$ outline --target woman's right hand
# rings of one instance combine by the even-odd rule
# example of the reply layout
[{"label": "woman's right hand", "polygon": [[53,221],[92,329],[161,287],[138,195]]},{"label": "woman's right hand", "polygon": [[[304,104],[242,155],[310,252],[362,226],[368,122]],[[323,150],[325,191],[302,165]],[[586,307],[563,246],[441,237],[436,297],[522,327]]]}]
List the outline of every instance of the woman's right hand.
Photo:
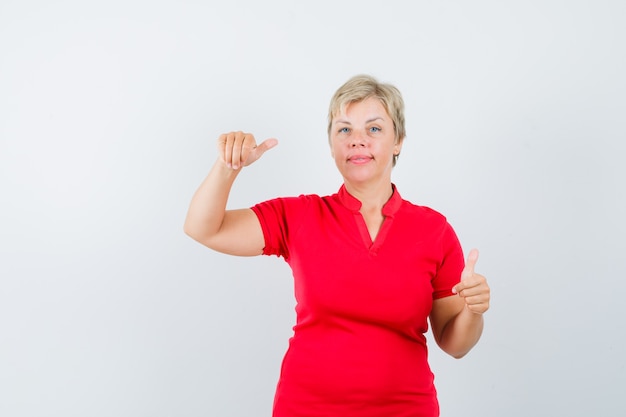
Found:
[{"label": "woman's right hand", "polygon": [[249,133],[238,131],[220,135],[218,142],[218,147],[221,159],[228,167],[234,170],[238,170],[243,167],[251,164],[257,160],[268,150],[277,145],[278,141],[273,138],[268,139],[258,145],[253,135]]}]

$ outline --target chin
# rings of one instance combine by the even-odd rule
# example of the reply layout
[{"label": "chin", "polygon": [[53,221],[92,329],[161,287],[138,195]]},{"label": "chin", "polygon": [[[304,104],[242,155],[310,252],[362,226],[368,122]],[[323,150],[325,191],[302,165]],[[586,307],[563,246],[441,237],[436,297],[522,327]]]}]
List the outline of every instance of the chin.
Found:
[{"label": "chin", "polygon": [[348,182],[354,184],[361,184],[369,182],[375,179],[375,177],[371,175],[353,175],[355,174],[350,175],[350,174],[346,175],[344,174],[343,176],[344,182]]}]

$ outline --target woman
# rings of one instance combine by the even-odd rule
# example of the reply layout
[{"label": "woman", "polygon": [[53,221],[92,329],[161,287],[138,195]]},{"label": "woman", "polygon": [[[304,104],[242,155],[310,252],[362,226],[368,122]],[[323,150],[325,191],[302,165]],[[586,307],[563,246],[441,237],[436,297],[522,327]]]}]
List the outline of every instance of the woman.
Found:
[{"label": "woman", "polygon": [[274,138],[257,144],[253,135],[234,131],[218,137],[219,156],[210,172],[193,197],[185,224],[185,233],[209,248],[232,255],[248,256],[261,254],[282,256],[292,267],[295,287],[297,321],[282,366],[274,403],[273,417],[318,416],[380,417],[385,416],[439,416],[439,410],[432,374],[427,362],[426,333],[429,319],[435,340],[444,351],[457,358],[464,356],[479,340],[483,327],[483,314],[489,307],[489,288],[484,277],[473,272],[479,253],[470,251],[466,264],[456,235],[444,217],[435,211],[403,200],[391,180],[391,171],[400,153],[405,135],[403,99],[398,89],[368,76],[355,76],[339,88],[330,103],[328,132],[331,152],[344,182],[337,194],[323,197],[308,195],[270,200],[246,209],[226,210],[226,203],[232,184],[243,167],[251,164],[278,143]]}]

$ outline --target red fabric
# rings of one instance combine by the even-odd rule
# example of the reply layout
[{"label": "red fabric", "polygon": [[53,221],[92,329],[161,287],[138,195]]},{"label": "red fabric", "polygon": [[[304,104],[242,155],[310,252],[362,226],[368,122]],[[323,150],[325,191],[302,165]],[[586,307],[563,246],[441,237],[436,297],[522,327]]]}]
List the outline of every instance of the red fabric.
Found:
[{"label": "red fabric", "polygon": [[370,238],[365,222],[358,210],[361,204],[342,187],[338,193],[327,197],[312,195],[276,199],[261,203],[252,208],[258,217],[265,237],[264,254],[282,256],[290,265],[294,275],[297,321],[282,366],[274,403],[273,417],[324,416],[361,417],[439,416],[439,410],[432,374],[428,365],[425,333],[433,299],[452,295],[451,288],[458,283],[464,264],[463,253],[455,233],[444,217],[432,209],[414,205],[402,199],[396,189],[383,209],[385,219],[374,242]]}]

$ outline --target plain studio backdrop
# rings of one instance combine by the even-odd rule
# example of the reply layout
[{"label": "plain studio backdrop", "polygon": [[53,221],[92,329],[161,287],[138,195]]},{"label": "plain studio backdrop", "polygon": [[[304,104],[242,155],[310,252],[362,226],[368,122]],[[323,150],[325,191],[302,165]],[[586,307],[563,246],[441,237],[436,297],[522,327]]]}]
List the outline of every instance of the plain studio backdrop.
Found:
[{"label": "plain studio backdrop", "polygon": [[281,362],[295,318],[291,271],[281,258],[271,257],[236,258],[212,252],[183,235],[182,226],[191,196],[215,160],[217,135],[232,130],[252,131],[260,140],[275,136],[281,143],[238,177],[228,206],[245,207],[276,196],[335,193],[342,183],[326,144],[326,112],[331,95],[347,78],[363,72],[400,87],[405,99],[408,137],[392,177],[405,199],[443,212],[456,229],[466,253],[474,246],[482,251],[477,270],[487,276],[494,295],[482,341],[461,361],[445,356],[428,336],[443,416],[623,416],[626,385],[624,275],[626,116],[626,4],[622,1],[315,1],[0,1],[0,413],[3,417],[48,416],[269,416]]}]

